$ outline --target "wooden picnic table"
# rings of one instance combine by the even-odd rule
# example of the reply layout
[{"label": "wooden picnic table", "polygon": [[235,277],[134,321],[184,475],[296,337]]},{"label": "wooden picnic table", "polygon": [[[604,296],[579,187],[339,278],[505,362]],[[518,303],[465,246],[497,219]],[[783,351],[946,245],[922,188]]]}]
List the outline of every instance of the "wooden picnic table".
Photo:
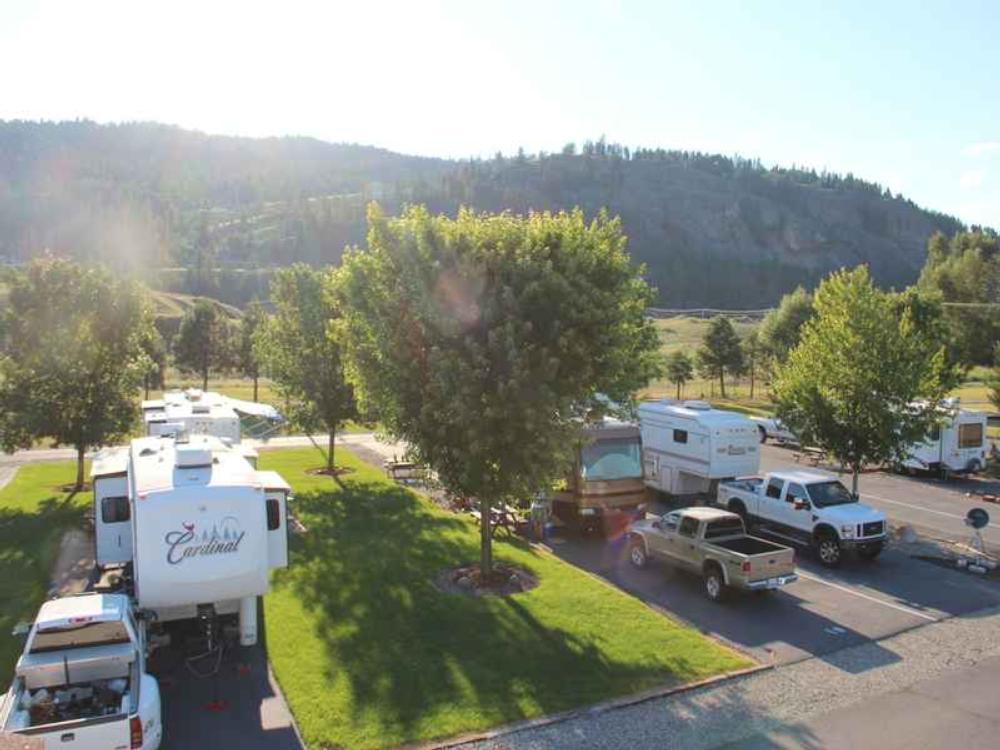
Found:
[{"label": "wooden picnic table", "polygon": [[[490,521],[490,530],[491,536],[495,536],[497,529],[502,528],[511,536],[516,534],[517,528],[521,521],[520,515],[517,509],[505,504],[495,507],[491,507]],[[470,515],[476,520],[477,525],[481,525],[482,517],[480,510],[471,510]]]},{"label": "wooden picnic table", "polygon": [[815,447],[803,447],[797,452],[793,453],[793,460],[798,463],[803,460],[810,462],[813,466],[817,466],[826,459],[826,453],[823,449]]}]

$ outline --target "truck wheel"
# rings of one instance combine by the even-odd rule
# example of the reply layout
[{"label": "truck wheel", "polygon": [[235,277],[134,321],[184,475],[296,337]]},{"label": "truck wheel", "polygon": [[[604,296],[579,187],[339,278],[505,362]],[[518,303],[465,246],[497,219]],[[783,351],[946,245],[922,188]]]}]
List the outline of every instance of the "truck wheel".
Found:
[{"label": "truck wheel", "polygon": [[648,563],[648,559],[644,543],[641,537],[635,537],[630,541],[629,548],[629,558],[633,566],[640,569],[645,568]]},{"label": "truck wheel", "polygon": [[734,500],[729,503],[728,510],[740,516],[746,526],[747,520],[747,513],[745,505],[740,500]]},{"label": "truck wheel", "polygon": [[705,569],[704,576],[704,584],[706,596],[713,602],[721,602],[725,597],[725,584],[721,570],[715,565],[710,565]]},{"label": "truck wheel", "polygon": [[767,439],[767,433],[764,427],[758,425],[759,438],[759,442],[762,444],[766,443]]},{"label": "truck wheel", "polygon": [[877,558],[882,551],[884,546],[882,541],[864,544],[859,546],[857,552],[860,558],[867,561],[871,561]]},{"label": "truck wheel", "polygon": [[842,556],[842,551],[840,543],[836,536],[830,533],[824,533],[817,537],[814,543],[816,551],[821,563],[825,566],[831,568],[839,566]]}]

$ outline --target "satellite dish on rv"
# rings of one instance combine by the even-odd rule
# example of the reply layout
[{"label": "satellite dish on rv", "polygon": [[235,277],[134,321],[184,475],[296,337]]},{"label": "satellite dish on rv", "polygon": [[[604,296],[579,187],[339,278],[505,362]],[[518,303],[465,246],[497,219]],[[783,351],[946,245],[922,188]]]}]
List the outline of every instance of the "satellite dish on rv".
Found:
[{"label": "satellite dish on rv", "polygon": [[978,507],[970,509],[965,518],[965,524],[976,530],[980,530],[986,527],[990,521],[990,517],[986,510]]}]

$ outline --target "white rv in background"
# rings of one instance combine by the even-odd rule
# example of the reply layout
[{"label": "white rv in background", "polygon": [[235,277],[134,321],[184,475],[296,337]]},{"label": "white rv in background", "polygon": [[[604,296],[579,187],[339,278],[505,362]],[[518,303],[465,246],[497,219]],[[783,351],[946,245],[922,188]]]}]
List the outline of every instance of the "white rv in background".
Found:
[{"label": "white rv in background", "polygon": [[932,430],[926,440],[910,447],[907,457],[902,463],[902,468],[913,471],[922,470],[939,472],[944,475],[979,472],[984,468],[988,451],[987,428],[987,413],[961,409],[959,400],[954,398],[945,400],[943,408],[947,414],[944,421]]},{"label": "white rv in background", "polygon": [[94,491],[97,558],[99,566],[123,565],[137,609],[152,611],[157,623],[193,619],[214,620],[216,616],[238,614],[241,644],[250,645],[256,642],[257,598],[268,590],[269,570],[287,565],[286,505],[290,487],[277,472],[257,470],[240,449],[212,436],[194,435],[175,440],[169,437],[136,438],[127,449],[119,448],[97,455],[92,470]]},{"label": "white rv in background", "polygon": [[166,391],[161,399],[144,400],[141,407],[145,431],[147,436],[166,435],[175,435],[182,432],[191,435],[201,434],[210,435],[236,442],[240,442],[242,435],[242,420],[246,418],[259,424],[266,423],[268,435],[284,421],[276,408],[267,404],[246,401],[226,396],[220,393],[191,388],[191,389]]},{"label": "white rv in background", "polygon": [[717,481],[756,473],[759,468],[759,433],[756,425],[742,414],[713,408],[704,401],[677,401],[665,399],[640,403],[638,410],[643,450],[644,475],[647,486],[672,495],[686,495],[712,491]]}]

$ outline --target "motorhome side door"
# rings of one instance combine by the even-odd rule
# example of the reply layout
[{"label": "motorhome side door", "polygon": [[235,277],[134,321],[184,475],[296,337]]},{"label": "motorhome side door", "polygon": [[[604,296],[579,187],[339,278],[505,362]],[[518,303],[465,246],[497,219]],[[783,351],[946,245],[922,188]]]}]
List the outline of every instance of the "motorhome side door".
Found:
[{"label": "motorhome side door", "polygon": [[133,559],[132,541],[133,537],[131,513],[126,474],[97,477],[94,482],[96,555],[96,562],[100,566],[126,563]]},{"label": "motorhome side door", "polygon": [[287,492],[283,489],[266,491],[266,514],[269,568],[286,567],[288,563],[287,510]]}]

